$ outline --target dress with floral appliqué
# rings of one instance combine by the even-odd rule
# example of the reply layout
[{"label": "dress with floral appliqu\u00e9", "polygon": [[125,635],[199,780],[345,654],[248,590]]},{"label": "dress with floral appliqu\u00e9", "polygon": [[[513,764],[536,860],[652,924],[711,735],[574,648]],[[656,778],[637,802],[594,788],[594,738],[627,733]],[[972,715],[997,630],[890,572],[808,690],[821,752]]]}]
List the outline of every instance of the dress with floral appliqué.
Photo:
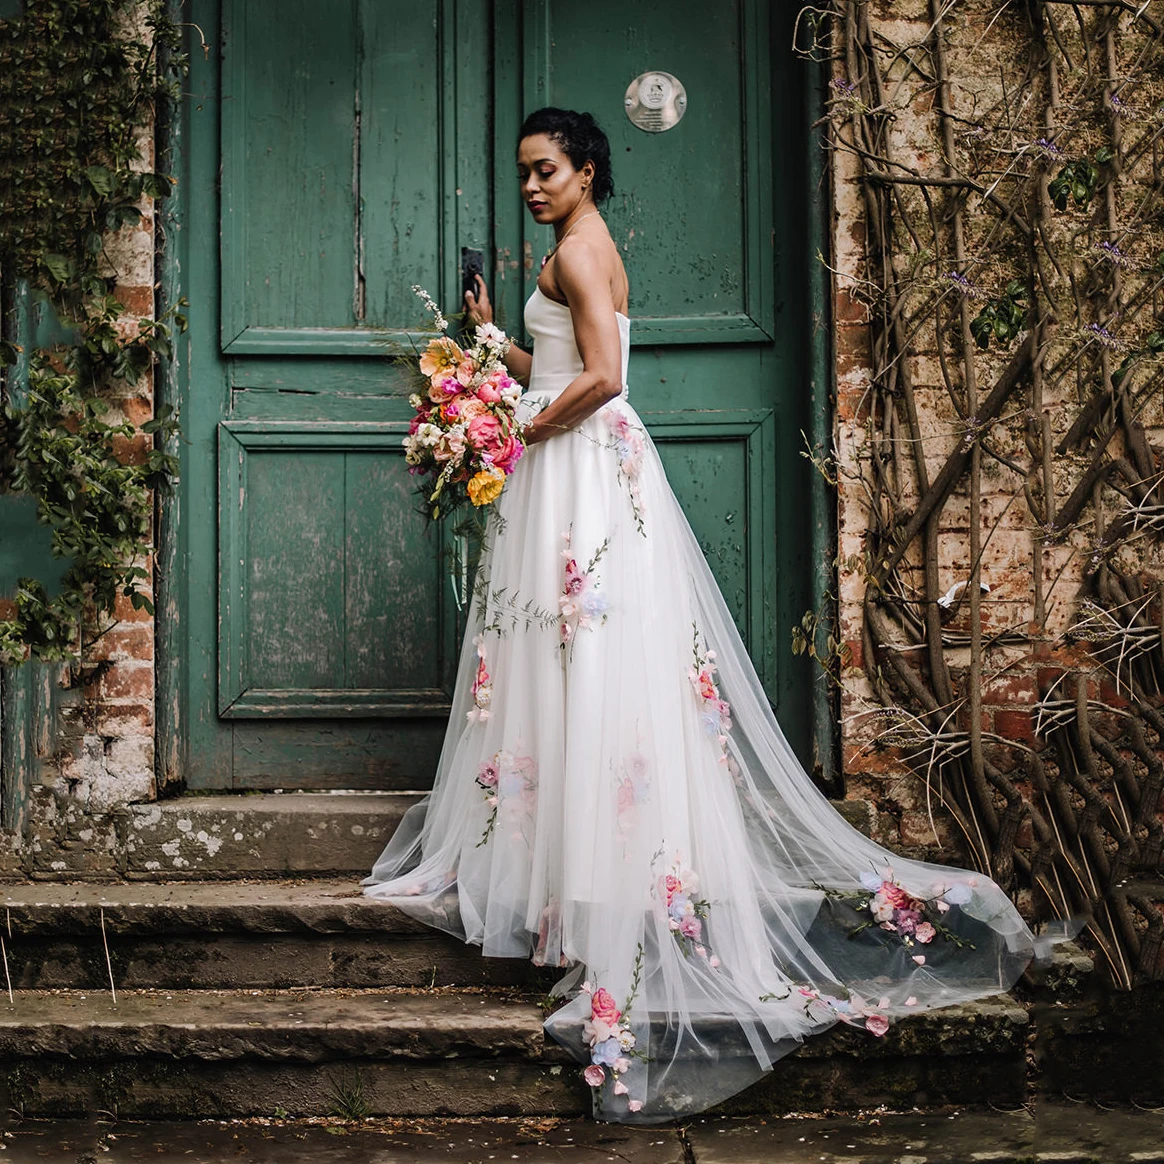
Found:
[{"label": "dress with floral appliqu\u00e9", "polygon": [[[1007,990],[1035,953],[1035,939],[1004,892],[985,875],[896,856],[849,825],[815,786],[785,741],[743,643],[625,387],[631,321],[619,314],[624,392],[576,428],[529,448],[496,505],[480,562],[449,723],[432,792],[406,815],[365,883],[365,892],[500,957],[521,957],[566,971],[556,991],[566,1002],[546,1019],[546,1031],[580,1059],[578,1087],[589,1088],[600,1119],[646,1124],[699,1112],[753,1083],[807,1037],[845,1021],[878,1038],[895,1018]],[[520,406],[528,417],[583,371],[568,308],[534,290],[524,314],[534,344],[531,380]]]}]

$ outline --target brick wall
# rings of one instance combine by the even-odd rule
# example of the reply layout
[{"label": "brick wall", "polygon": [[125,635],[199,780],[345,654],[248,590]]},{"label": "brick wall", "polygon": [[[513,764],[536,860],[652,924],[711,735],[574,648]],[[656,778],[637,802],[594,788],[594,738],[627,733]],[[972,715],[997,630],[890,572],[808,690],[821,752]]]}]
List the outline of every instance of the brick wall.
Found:
[{"label": "brick wall", "polygon": [[[99,629],[101,634],[86,648],[86,668],[74,687],[67,673],[62,681],[67,689],[61,700],[60,747],[43,769],[44,784],[96,813],[151,798],[155,795],[154,755],[155,619],[119,595],[115,616]],[[115,296],[126,308],[117,325],[123,335],[135,334],[139,319],[153,317],[155,281],[154,250],[155,208],[152,198],[140,200],[141,219],[106,238],[106,274],[116,278]],[[153,417],[154,384],[148,371],[135,385],[125,385],[105,419],[111,423],[125,421],[139,426]],[[140,433],[129,439],[118,438],[117,453],[128,462],[144,460],[152,446],[153,437]],[[143,171],[154,170],[154,136],[151,126],[140,134],[141,157],[134,167]],[[152,555],[142,564],[152,575]],[[148,583],[142,583],[143,593],[153,596]]]},{"label": "brick wall", "polygon": [[[836,363],[835,451],[839,476],[837,505],[839,630],[850,656],[842,670],[841,735],[848,796],[876,804],[879,839],[939,860],[959,860],[965,850],[950,819],[897,748],[884,744],[895,721],[875,695],[868,673],[862,634],[870,512],[870,413],[874,367],[870,313],[877,275],[866,247],[867,212],[862,177],[865,162],[849,145],[853,135],[835,110],[831,127],[834,176],[831,236],[832,298]],[[991,761],[1005,773],[1019,768],[1024,749],[1044,746],[1036,732],[1035,703],[1070,669],[1089,671],[1090,692],[1114,708],[1125,704],[1112,681],[1066,633],[1078,610],[1092,547],[1091,533],[1075,529],[1057,545],[1043,545],[1020,478],[984,455],[981,482],[981,579],[990,589],[981,598],[981,628],[987,647],[981,687],[981,730]],[[887,63],[886,99],[892,110],[889,132],[897,173],[942,174],[943,145],[929,47],[933,24],[927,0],[880,0],[868,7],[872,31]],[[970,0],[946,9],[946,49],[952,111],[969,128],[984,110],[1015,96],[1031,44],[1022,11]],[[967,431],[947,391],[932,324],[912,335],[907,359],[930,480]],[[969,488],[964,480],[942,510],[938,568],[941,591],[967,581],[970,571]],[[990,435],[999,452],[1027,465],[1032,455],[1024,440],[1025,415],[1021,391]],[[1055,440],[1060,439],[1079,413],[1078,385],[1073,383],[1042,398]],[[949,715],[952,728],[967,729],[968,650],[946,645],[957,705]],[[839,19],[832,25],[834,98],[851,84]],[[1018,342],[1003,351],[975,355],[981,392],[988,390]],[[971,213],[967,227],[967,250],[983,243],[999,216]],[[1139,567],[1148,579],[1164,577],[1159,541],[1142,545]],[[920,592],[922,563],[916,542],[906,557],[904,575]],[[1158,398],[1142,420],[1158,446],[1164,418]],[[969,613],[966,605],[944,628],[949,638],[969,637]],[[904,272],[916,244],[902,230],[895,265]],[[1056,479],[1073,484],[1077,467],[1066,461],[1055,464]],[[917,480],[908,476],[901,484],[905,501],[917,501]],[[974,274],[984,287],[1007,276],[989,268]],[[947,368],[957,392],[965,387],[957,361]],[[1077,77],[1063,77],[1064,103],[1072,99]],[[1036,600],[1035,573],[1042,574],[1042,602]],[[1067,142],[1067,149],[1095,149],[1092,143]],[[944,210],[943,191],[935,188],[932,199]],[[918,205],[915,186],[901,196]],[[1018,839],[1029,843],[1029,819]],[[1087,24],[1099,17],[1087,8]]]}]

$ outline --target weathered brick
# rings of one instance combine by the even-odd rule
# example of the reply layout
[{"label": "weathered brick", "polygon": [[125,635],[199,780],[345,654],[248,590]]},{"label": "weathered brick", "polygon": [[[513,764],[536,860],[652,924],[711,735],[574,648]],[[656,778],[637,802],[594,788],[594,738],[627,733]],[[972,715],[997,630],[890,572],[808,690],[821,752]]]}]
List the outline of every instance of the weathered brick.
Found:
[{"label": "weathered brick", "polygon": [[834,319],[839,323],[851,323],[866,324],[868,320],[868,310],[866,305],[853,298],[849,290],[840,286],[834,293]]},{"label": "weathered brick", "polygon": [[124,738],[133,735],[151,735],[154,724],[154,711],[152,703],[146,702],[115,703],[106,702],[99,706],[96,719],[96,731],[103,736],[115,736]]},{"label": "weathered brick", "polygon": [[154,669],[149,663],[124,662],[112,666],[98,681],[92,694],[97,700],[123,699],[141,702],[152,698],[154,687]]},{"label": "weathered brick", "polygon": [[119,285],[114,288],[114,296],[129,312],[142,317],[151,317],[153,313],[154,299],[154,288],[150,285]]},{"label": "weathered brick", "polygon": [[126,660],[149,661],[154,658],[154,628],[148,623],[139,622],[123,624],[118,623],[102,634],[93,642],[88,651],[89,657],[95,661],[117,661]]},{"label": "weathered brick", "polygon": [[[153,616],[143,609],[139,610],[134,608],[130,599],[118,593],[113,614],[119,621],[128,622],[153,623]],[[152,599],[152,593],[148,587],[139,587],[143,593]]]},{"label": "weathered brick", "polygon": [[1014,709],[998,709],[993,714],[993,727],[996,734],[1006,738],[1030,744],[1035,742],[1032,713],[1028,710]]},{"label": "weathered brick", "polygon": [[152,437],[142,433],[136,433],[130,437],[114,435],[111,441],[114,455],[121,464],[128,465],[139,465],[145,463],[153,447],[153,441]]},{"label": "weathered brick", "polygon": [[838,381],[852,381],[866,379],[872,360],[868,327],[857,325],[849,325],[837,328],[834,340]]},{"label": "weathered brick", "polygon": [[1035,675],[1028,673],[1020,674],[1010,673],[985,679],[982,691],[982,702],[986,705],[1030,705],[1039,698]]}]

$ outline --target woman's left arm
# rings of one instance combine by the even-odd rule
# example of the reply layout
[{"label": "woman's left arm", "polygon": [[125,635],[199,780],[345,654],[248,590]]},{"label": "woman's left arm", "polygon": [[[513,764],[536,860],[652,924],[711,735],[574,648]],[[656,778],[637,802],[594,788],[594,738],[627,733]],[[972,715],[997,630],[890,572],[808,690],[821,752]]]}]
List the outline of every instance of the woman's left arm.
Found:
[{"label": "woman's left arm", "polygon": [[576,342],[583,362],[583,370],[562,393],[536,415],[524,430],[525,443],[532,444],[576,427],[621,392],[621,339],[601,256],[596,248],[581,238],[568,241],[555,255],[554,274],[570,308]]}]

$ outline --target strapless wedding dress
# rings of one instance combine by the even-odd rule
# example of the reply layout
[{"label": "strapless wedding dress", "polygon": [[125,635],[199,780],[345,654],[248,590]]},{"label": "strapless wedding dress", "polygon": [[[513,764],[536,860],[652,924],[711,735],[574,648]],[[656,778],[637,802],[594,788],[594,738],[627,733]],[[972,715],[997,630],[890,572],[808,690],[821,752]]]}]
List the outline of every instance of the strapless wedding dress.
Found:
[{"label": "strapless wedding dress", "polygon": [[[365,882],[366,892],[497,957],[521,957],[568,970],[556,990],[567,1002],[545,1020],[546,1031],[584,1064],[599,1119],[647,1123],[698,1112],[747,1086],[805,1039],[841,1021],[865,1027],[873,1039],[896,1017],[1009,989],[1035,953],[1035,939],[1004,891],[982,874],[897,857],[849,825],[814,785],[785,741],[730,615],[625,387],[631,322],[620,314],[624,391],[578,427],[528,449],[490,517],[445,740],[432,793],[408,813]],[[524,311],[535,348],[525,415],[548,402],[582,371],[569,309],[535,290]]]}]

